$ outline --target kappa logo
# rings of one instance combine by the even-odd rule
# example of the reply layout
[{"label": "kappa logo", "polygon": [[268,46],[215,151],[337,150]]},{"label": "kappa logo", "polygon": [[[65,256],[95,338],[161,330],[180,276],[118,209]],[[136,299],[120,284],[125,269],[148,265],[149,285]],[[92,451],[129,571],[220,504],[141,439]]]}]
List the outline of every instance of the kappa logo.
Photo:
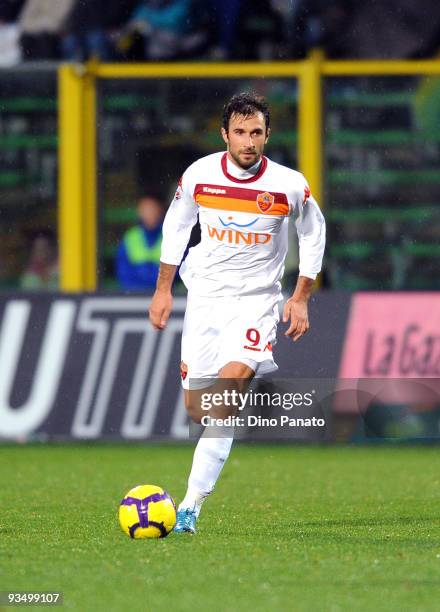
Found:
[{"label": "kappa logo", "polygon": [[263,192],[265,193],[258,194],[256,199],[257,205],[259,209],[262,213],[267,213],[270,209],[274,203],[275,199],[273,195],[268,192]]},{"label": "kappa logo", "polygon": [[203,192],[206,193],[216,195],[225,195],[226,193],[226,189],[219,188],[215,188],[204,186],[203,188]]}]

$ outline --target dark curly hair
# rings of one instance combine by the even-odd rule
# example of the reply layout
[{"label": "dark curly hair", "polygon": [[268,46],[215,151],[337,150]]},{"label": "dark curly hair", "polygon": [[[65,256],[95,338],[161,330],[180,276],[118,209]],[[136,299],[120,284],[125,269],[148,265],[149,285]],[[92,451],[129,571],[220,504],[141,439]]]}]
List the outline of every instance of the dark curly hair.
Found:
[{"label": "dark curly hair", "polygon": [[234,114],[238,114],[247,117],[251,116],[260,111],[264,115],[266,130],[267,131],[270,125],[270,117],[269,108],[265,98],[253,92],[244,92],[235,95],[226,103],[223,109],[222,126],[227,133],[228,131],[230,118]]}]

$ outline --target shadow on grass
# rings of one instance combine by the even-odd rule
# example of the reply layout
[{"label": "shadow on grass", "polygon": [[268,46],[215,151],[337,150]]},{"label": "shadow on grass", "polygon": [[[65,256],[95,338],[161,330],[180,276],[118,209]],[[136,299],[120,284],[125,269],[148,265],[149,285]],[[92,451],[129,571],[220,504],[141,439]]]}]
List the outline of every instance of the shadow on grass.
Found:
[{"label": "shadow on grass", "polygon": [[416,525],[420,523],[434,523],[437,521],[440,527],[440,514],[435,516],[421,517],[405,517],[373,518],[364,517],[332,519],[324,519],[294,522],[297,527],[316,527],[320,528],[337,527],[345,527],[349,526],[354,527],[393,526],[398,525]]},{"label": "shadow on grass", "polygon": [[[367,518],[367,517],[313,520],[307,521],[292,521],[286,524],[285,517],[265,525],[247,525],[238,530],[236,525],[223,524],[210,526],[209,531],[211,535],[244,538],[280,538],[284,540],[294,540],[302,542],[314,540],[321,543],[351,544],[355,543],[376,546],[397,545],[412,548],[438,549],[438,538],[421,535],[417,530],[418,527],[426,529],[427,526],[440,527],[440,520],[439,516],[423,517]],[[393,529],[391,534],[380,530],[388,527]],[[406,528],[412,528],[413,535],[409,535]]]}]

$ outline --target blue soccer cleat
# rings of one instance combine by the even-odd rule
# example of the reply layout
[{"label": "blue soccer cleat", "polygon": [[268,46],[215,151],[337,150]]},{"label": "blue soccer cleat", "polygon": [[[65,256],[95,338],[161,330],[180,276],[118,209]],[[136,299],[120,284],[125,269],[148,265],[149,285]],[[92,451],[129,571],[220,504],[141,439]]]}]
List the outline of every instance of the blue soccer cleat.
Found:
[{"label": "blue soccer cleat", "polygon": [[182,533],[187,532],[195,535],[196,531],[195,523],[196,525],[197,515],[195,509],[188,508],[178,509],[176,523],[174,527],[174,531],[178,533]]}]

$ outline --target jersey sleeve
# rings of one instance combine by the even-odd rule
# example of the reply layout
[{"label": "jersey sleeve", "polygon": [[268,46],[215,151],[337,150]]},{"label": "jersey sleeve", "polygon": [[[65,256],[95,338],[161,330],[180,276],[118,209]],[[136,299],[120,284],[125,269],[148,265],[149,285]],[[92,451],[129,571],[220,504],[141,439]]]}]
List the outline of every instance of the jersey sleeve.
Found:
[{"label": "jersey sleeve", "polygon": [[180,264],[189,241],[192,228],[195,224],[197,220],[198,208],[193,198],[190,188],[189,180],[185,173],[180,180],[174,197],[166,214],[163,226],[163,235],[160,261],[167,264],[176,265]]},{"label": "jersey sleeve", "polygon": [[326,238],[326,227],[324,217],[317,203],[312,196],[309,188],[304,179],[304,190],[298,194],[296,205],[293,214],[297,231],[299,243],[299,275],[309,278],[314,280],[321,270]]}]

